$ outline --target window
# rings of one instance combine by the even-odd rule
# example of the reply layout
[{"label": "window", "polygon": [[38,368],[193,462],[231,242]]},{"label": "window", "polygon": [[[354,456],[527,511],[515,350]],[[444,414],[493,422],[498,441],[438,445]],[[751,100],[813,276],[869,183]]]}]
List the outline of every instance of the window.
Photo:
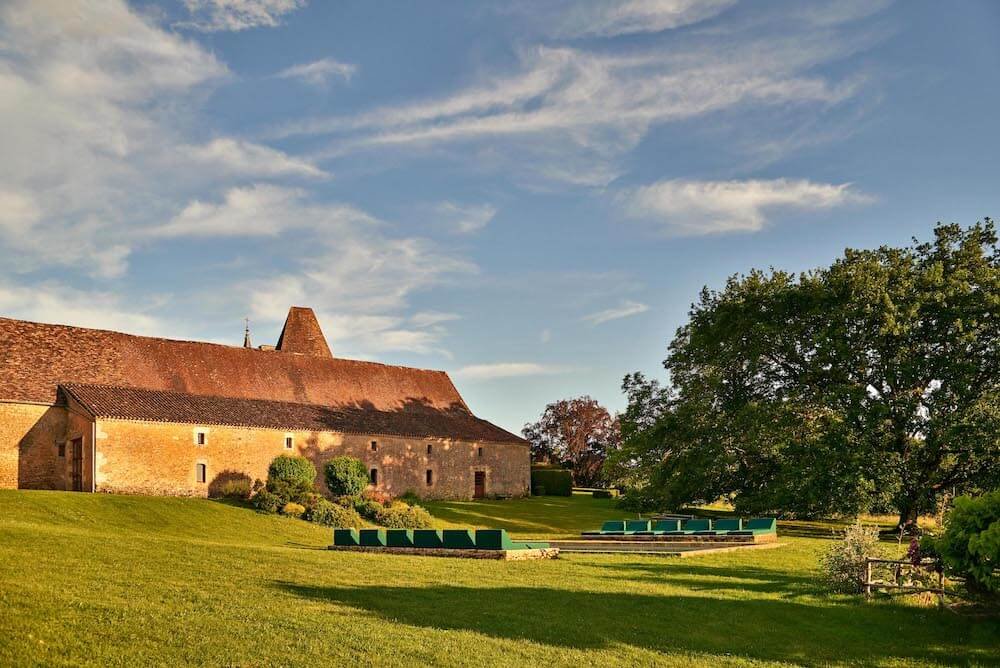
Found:
[{"label": "window", "polygon": [[374,441],[374,440],[370,442],[370,449],[373,451],[377,451],[378,447],[377,441]]},{"label": "window", "polygon": [[431,469],[427,469],[429,470],[426,470],[426,485],[428,486],[432,486],[433,484],[433,472]]},{"label": "window", "polygon": [[370,483],[373,485],[378,485],[378,473],[377,469],[373,468],[369,471]]},{"label": "window", "polygon": [[285,449],[292,450],[294,443],[294,437],[291,435],[286,435],[284,439],[284,445]]},{"label": "window", "polygon": [[64,442],[59,442],[58,445],[58,455],[60,458],[64,458],[66,453],[66,443]]},{"label": "window", "polygon": [[207,478],[207,465],[203,463],[197,463],[196,466],[196,481],[199,483],[205,483]]},{"label": "window", "polygon": [[483,447],[479,447],[478,450],[478,457],[482,457],[483,455],[483,451],[484,451]]},{"label": "window", "polygon": [[194,432],[194,441],[196,445],[203,446],[207,444],[207,436],[208,438],[207,430],[203,429],[196,429]]},{"label": "window", "polygon": [[433,445],[431,444],[427,444],[426,449],[426,451],[428,455],[432,454]]}]

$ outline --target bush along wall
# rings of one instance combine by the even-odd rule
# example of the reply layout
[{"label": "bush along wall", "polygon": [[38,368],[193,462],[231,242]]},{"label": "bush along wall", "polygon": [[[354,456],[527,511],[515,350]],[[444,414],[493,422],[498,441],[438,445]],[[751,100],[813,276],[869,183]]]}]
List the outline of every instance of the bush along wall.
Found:
[{"label": "bush along wall", "polygon": [[572,472],[568,470],[548,467],[533,467],[531,471],[531,486],[533,495],[566,496],[571,496],[573,485]]}]

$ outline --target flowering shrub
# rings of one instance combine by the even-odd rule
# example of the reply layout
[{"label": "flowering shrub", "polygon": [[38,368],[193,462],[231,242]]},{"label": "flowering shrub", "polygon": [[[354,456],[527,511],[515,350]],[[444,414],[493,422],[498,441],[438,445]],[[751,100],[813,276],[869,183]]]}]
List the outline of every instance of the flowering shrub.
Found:
[{"label": "flowering shrub", "polygon": [[285,503],[280,512],[285,515],[298,518],[304,514],[306,509],[303,505],[293,502]]},{"label": "flowering shrub", "polygon": [[320,499],[311,507],[306,509],[305,519],[320,525],[342,528],[357,528],[363,526],[364,522],[359,514],[352,508],[347,508],[324,499]]},{"label": "flowering shrub", "polygon": [[826,582],[834,591],[854,594],[863,592],[865,572],[865,559],[869,557],[876,558],[881,556],[883,552],[880,545],[877,527],[863,525],[859,521],[846,529],[843,539],[833,544],[822,557],[821,562]]},{"label": "flowering shrub", "polygon": [[419,506],[411,506],[402,502],[394,502],[389,507],[383,506],[376,513],[374,520],[377,524],[389,528],[431,528],[433,521],[432,516],[424,509]]}]

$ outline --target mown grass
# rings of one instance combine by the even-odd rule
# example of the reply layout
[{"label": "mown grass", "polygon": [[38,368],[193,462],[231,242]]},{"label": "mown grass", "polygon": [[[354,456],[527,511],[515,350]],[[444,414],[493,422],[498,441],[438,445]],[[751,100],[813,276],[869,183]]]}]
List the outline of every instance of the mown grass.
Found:
[{"label": "mown grass", "polygon": [[[548,562],[501,562],[328,552],[329,532],[297,520],[259,515],[248,509],[202,500],[0,491],[0,665],[306,665],[372,662],[378,665],[731,665],[851,663],[877,665],[1000,664],[1000,623],[896,602],[869,602],[826,594],[817,582],[816,559],[827,540],[789,537],[785,548],[675,560],[633,556],[575,555]],[[503,525],[520,533],[569,534],[601,517],[620,515],[608,502],[574,498],[464,504],[429,504],[448,522]]]}]

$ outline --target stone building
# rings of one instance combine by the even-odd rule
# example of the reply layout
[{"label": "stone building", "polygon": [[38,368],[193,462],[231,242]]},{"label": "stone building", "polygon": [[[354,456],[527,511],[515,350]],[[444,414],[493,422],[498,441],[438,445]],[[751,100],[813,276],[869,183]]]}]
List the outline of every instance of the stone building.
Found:
[{"label": "stone building", "polygon": [[530,452],[526,441],[472,414],[445,372],[334,358],[311,308],[292,307],[276,346],[244,347],[136,336],[122,333],[0,318],[0,488],[51,489],[123,493],[205,496],[229,479],[264,479],[271,459],[282,453],[302,454],[318,466],[334,456],[349,455],[366,462],[374,487],[396,496],[411,490],[428,498],[465,498],[496,495],[513,496],[529,493]]}]

